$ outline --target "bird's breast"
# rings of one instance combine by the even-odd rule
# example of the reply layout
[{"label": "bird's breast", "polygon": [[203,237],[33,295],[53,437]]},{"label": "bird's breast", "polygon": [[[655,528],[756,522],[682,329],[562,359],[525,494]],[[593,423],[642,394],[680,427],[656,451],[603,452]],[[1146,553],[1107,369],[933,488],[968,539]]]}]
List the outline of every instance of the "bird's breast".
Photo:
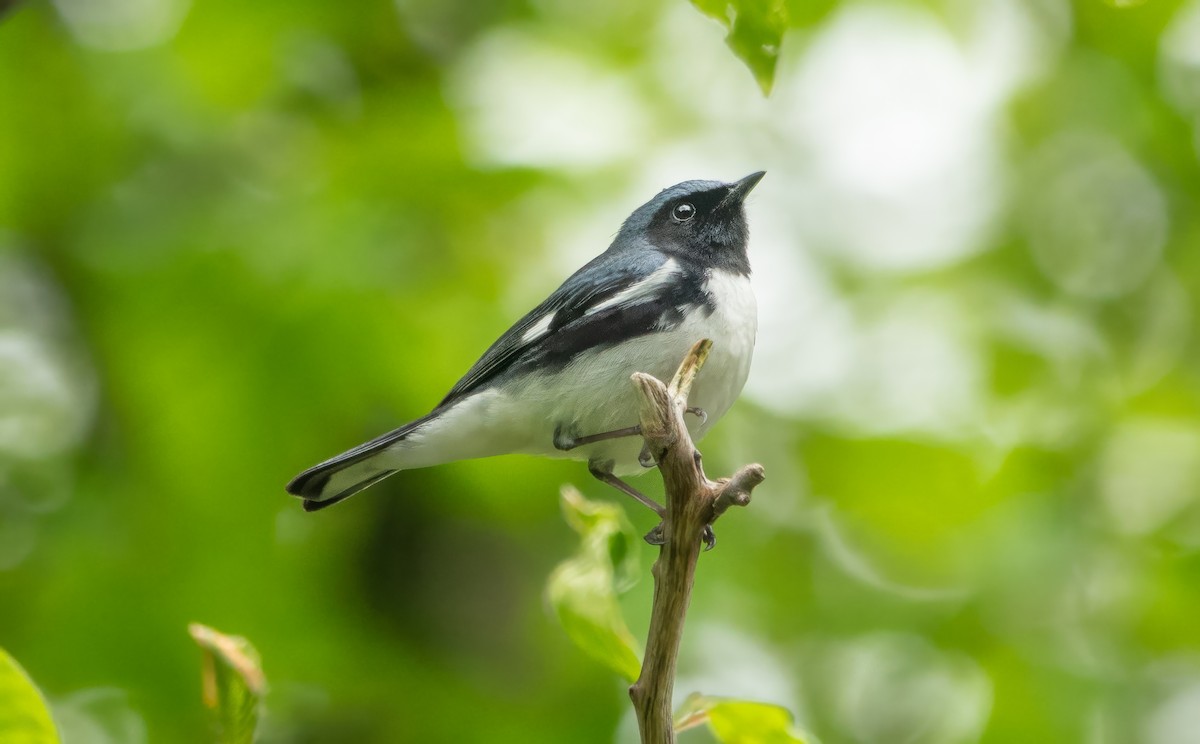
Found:
[{"label": "bird's breast", "polygon": [[642,439],[635,437],[598,442],[567,453],[550,450],[553,428],[562,425],[577,437],[628,427],[638,422],[638,400],[629,376],[634,372],[643,372],[668,381],[693,344],[706,337],[714,343],[705,365],[695,381],[689,403],[704,409],[708,416],[704,423],[689,415],[687,421],[697,440],[730,409],[748,378],[757,328],[756,304],[748,277],[711,269],[703,284],[703,302],[690,303],[680,308],[681,316],[667,328],[599,350],[582,354],[560,373],[533,383],[523,396],[533,420],[540,420],[545,430],[538,432],[530,444],[538,454],[613,461],[619,474],[640,471],[637,459]]},{"label": "bird's breast", "polygon": [[710,338],[714,343],[705,366],[697,377],[689,403],[705,409],[709,414],[709,422],[698,432],[702,435],[714,421],[726,412],[741,392],[749,373],[757,331],[757,308],[749,277],[711,269],[704,287],[712,311],[706,318],[698,318],[684,333],[692,338],[687,347],[701,338]]}]

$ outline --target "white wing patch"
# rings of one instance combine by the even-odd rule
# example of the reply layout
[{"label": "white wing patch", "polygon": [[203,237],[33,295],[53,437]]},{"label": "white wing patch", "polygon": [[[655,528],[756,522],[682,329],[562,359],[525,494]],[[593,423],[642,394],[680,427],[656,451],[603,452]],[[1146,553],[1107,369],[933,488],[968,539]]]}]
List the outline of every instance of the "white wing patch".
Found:
[{"label": "white wing patch", "polygon": [[523,334],[521,338],[521,343],[531,343],[545,335],[548,332],[555,313],[551,312],[543,317]]},{"label": "white wing patch", "polygon": [[584,315],[590,315],[611,307],[634,304],[641,299],[647,299],[651,297],[661,288],[669,284],[681,272],[678,263],[673,259],[668,259],[664,264],[648,276],[636,283],[589,309]]},{"label": "white wing patch", "polygon": [[[678,263],[673,259],[668,259],[664,264],[643,279],[590,308],[584,313],[585,317],[608,308],[634,304],[641,300],[653,297],[658,290],[666,286],[681,273]],[[521,342],[525,344],[532,343],[547,335],[556,313],[551,312],[540,319],[522,334]]]}]

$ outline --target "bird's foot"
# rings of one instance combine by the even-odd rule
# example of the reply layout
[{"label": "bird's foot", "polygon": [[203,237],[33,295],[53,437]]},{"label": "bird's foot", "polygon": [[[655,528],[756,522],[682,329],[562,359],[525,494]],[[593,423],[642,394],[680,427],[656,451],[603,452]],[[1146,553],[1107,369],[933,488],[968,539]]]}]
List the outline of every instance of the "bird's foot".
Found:
[{"label": "bird's foot", "polygon": [[656,546],[661,546],[665,544],[664,526],[662,522],[661,522],[644,536],[645,543]]},{"label": "bird's foot", "polygon": [[657,463],[651,453],[647,444],[644,444],[638,456],[639,464],[644,468],[651,468],[655,467]]},{"label": "bird's foot", "polygon": [[[659,546],[664,545],[666,541],[664,533],[663,523],[660,523],[644,536],[644,540],[649,544]],[[704,526],[701,534],[701,538],[705,545],[705,553],[715,547],[716,541],[716,536],[711,524]]]},{"label": "bird's foot", "polygon": [[707,422],[708,414],[703,408],[693,406],[685,409],[685,412],[693,415],[699,418],[701,425],[705,424]]}]

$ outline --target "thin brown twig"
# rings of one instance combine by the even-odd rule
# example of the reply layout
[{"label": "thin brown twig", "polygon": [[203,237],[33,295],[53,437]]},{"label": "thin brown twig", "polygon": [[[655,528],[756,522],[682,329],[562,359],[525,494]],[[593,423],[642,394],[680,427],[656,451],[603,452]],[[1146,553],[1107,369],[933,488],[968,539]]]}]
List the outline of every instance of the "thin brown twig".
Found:
[{"label": "thin brown twig", "polygon": [[714,482],[705,477],[700,457],[682,420],[692,383],[706,360],[712,342],[704,339],[693,346],[668,386],[648,375],[635,373],[632,379],[641,397],[640,415],[642,431],[648,449],[657,461],[666,491],[666,512],[660,532],[665,541],[652,571],[655,582],[651,620],[641,674],[630,690],[643,744],[671,744],[676,741],[672,720],[672,695],[677,659],[704,529],[731,506],[749,504],[751,492],[764,478],[761,465],[746,465],[731,477]]}]

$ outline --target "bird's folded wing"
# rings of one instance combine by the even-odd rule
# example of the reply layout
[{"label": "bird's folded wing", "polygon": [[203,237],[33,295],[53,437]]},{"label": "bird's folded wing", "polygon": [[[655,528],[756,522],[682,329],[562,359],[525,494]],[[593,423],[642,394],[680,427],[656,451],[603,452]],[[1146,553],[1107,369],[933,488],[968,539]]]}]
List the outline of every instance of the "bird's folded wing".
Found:
[{"label": "bird's folded wing", "polygon": [[523,317],[498,339],[456,384],[438,406],[445,406],[483,386],[519,361],[532,358],[543,358],[549,363],[564,363],[584,349],[647,332],[664,311],[664,300],[671,281],[680,271],[676,262],[658,253],[636,261],[616,260],[608,254],[604,254],[579,270],[542,303]]}]

